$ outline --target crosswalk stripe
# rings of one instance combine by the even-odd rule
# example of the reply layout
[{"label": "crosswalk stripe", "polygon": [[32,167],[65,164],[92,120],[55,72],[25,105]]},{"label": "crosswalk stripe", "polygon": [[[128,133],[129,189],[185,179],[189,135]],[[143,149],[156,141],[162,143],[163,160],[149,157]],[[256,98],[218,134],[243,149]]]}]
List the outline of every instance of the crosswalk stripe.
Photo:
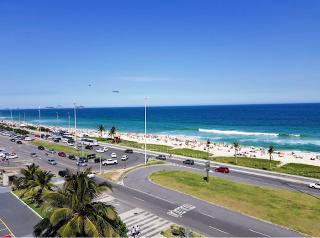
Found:
[{"label": "crosswalk stripe", "polygon": [[154,230],[150,233],[149,232],[147,236],[150,237],[154,237],[162,231],[168,228],[171,224],[170,222],[166,222],[164,225]]},{"label": "crosswalk stripe", "polygon": [[145,224],[145,222],[148,222],[152,220],[157,219],[157,217],[151,214],[147,219],[137,219],[133,221],[126,223],[126,224],[130,226],[134,224],[137,224],[141,226],[139,227],[143,226],[140,224],[139,223]]},{"label": "crosswalk stripe", "polygon": [[129,221],[138,217],[143,216],[145,217],[149,215],[149,213],[145,211],[146,212],[143,212],[139,214],[134,214],[131,216],[127,218],[121,220],[125,221],[123,222],[131,222]]},{"label": "crosswalk stripe", "polygon": [[147,228],[149,229],[143,229],[142,227],[141,234],[147,236],[151,236],[150,233],[152,233],[156,232],[156,229],[159,233],[160,232],[167,227],[168,223],[169,222],[165,221],[161,223],[155,223],[154,226]]}]

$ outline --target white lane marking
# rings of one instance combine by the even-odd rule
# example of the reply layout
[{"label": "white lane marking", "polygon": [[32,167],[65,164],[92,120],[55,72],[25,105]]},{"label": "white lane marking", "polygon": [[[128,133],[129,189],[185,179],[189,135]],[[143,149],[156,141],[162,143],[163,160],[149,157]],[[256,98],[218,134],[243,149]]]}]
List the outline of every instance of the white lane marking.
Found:
[{"label": "white lane marking", "polygon": [[169,215],[175,217],[180,217],[187,212],[192,210],[196,207],[190,204],[183,204],[183,205],[176,208],[172,210],[170,210],[166,213]]},{"label": "white lane marking", "polygon": [[249,228],[250,231],[264,236],[266,237],[270,237],[270,236],[260,232],[250,229]]},{"label": "white lane marking", "polygon": [[132,197],[136,199],[144,202],[144,200],[140,198],[133,196],[135,197]]},{"label": "white lane marking", "polygon": [[212,216],[205,213],[200,213],[202,214],[209,217],[213,219],[214,219],[216,218]]},{"label": "white lane marking", "polygon": [[218,231],[229,235],[229,233],[214,227],[210,226],[208,227],[211,229],[213,229]]}]

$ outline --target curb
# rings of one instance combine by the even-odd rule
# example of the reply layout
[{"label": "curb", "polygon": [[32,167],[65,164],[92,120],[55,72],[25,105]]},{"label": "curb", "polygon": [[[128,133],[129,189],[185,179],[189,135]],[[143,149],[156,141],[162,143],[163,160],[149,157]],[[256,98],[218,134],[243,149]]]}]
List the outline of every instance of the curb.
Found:
[{"label": "curb", "polygon": [[15,192],[10,191],[11,194],[13,195],[21,202],[26,206],[35,214],[41,219],[43,219],[43,217],[35,211],[27,204],[14,193]]}]

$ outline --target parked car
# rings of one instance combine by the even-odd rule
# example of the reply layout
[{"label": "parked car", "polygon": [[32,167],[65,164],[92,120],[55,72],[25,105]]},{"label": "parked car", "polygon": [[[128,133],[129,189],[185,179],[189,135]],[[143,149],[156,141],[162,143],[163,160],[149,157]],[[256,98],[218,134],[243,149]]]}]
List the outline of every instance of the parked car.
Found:
[{"label": "parked car", "polygon": [[111,158],[117,158],[117,157],[116,153],[111,153]]},{"label": "parked car", "polygon": [[215,169],[216,172],[225,173],[229,173],[229,168],[227,167],[219,167]]},{"label": "parked car", "polygon": [[70,142],[67,142],[67,145],[70,146],[74,146],[74,143]]},{"label": "parked car", "polygon": [[6,159],[14,159],[19,157],[14,153],[6,153],[5,156]]},{"label": "parked car", "polygon": [[62,157],[66,157],[66,153],[64,152],[60,152],[59,151],[58,156]]},{"label": "parked car", "polygon": [[14,142],[17,140],[13,138],[9,141]]},{"label": "parked car", "polygon": [[48,159],[48,163],[51,165],[56,165],[58,163],[53,159]]},{"label": "parked car", "polygon": [[162,160],[166,160],[166,156],[164,155],[158,155],[157,157],[156,155],[156,159]]},{"label": "parked car", "polygon": [[53,139],[54,142],[59,143],[61,141],[57,138]]},{"label": "parked car", "polygon": [[93,150],[93,146],[91,145],[87,145],[86,144],[85,149],[89,150]]},{"label": "parked car", "polygon": [[55,150],[51,149],[48,151],[48,152],[52,154],[55,154],[56,153]]},{"label": "parked car", "polygon": [[133,153],[133,150],[131,149],[127,149],[123,152],[128,153]]},{"label": "parked car", "polygon": [[38,150],[44,150],[45,149],[44,146],[40,146],[42,145],[38,146]]},{"label": "parked car", "polygon": [[32,138],[30,137],[25,137],[24,140],[27,141],[32,141]]},{"label": "parked car", "polygon": [[22,141],[19,140],[15,142],[18,144],[22,144]]},{"label": "parked car", "polygon": [[183,161],[183,165],[184,164],[194,165],[194,160],[190,159],[187,159]]},{"label": "parked car", "polygon": [[67,173],[67,171],[65,170],[60,170],[58,173],[58,175],[62,177],[66,177]]},{"label": "parked car", "polygon": [[91,179],[95,178],[95,174],[93,173],[91,173],[86,176]]},{"label": "parked car", "polygon": [[103,161],[102,164],[102,165],[106,166],[104,165],[109,165],[118,164],[117,160],[111,159],[107,159]]},{"label": "parked car", "polygon": [[86,157],[80,157],[79,160],[80,161],[88,162],[88,158]]},{"label": "parked car", "polygon": [[87,163],[83,161],[78,161],[77,164],[79,167],[83,167],[87,166]]},{"label": "parked car", "polygon": [[104,147],[96,149],[96,152],[99,153],[103,153],[109,150],[107,149],[109,148]]},{"label": "parked car", "polygon": [[67,157],[71,160],[76,160],[76,157],[74,155],[70,155]]},{"label": "parked car", "polygon": [[309,187],[315,189],[320,189],[320,182],[315,182],[317,183],[313,183],[309,184]]},{"label": "parked car", "polygon": [[103,158],[95,158],[94,161],[96,163],[100,163],[100,159],[102,163],[103,161],[107,159]]},{"label": "parked car", "polygon": [[122,161],[124,161],[128,160],[128,156],[127,155],[123,155],[121,158]]},{"label": "parked car", "polygon": [[34,158],[38,156],[37,155],[36,153],[31,153],[30,156]]}]

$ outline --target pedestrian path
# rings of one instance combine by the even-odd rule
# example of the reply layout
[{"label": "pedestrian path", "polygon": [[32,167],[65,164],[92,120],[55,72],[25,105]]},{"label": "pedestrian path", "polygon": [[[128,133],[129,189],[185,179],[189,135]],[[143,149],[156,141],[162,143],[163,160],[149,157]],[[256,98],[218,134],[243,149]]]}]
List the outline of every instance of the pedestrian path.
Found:
[{"label": "pedestrian path", "polygon": [[138,225],[140,228],[140,232],[139,237],[161,237],[160,232],[167,229],[170,225],[174,224],[170,222],[153,214],[138,208],[134,208],[134,209],[128,211],[121,214],[120,215],[121,219],[125,222],[126,225],[129,230],[128,236],[132,235],[131,234],[130,230],[131,231],[133,227]]}]

